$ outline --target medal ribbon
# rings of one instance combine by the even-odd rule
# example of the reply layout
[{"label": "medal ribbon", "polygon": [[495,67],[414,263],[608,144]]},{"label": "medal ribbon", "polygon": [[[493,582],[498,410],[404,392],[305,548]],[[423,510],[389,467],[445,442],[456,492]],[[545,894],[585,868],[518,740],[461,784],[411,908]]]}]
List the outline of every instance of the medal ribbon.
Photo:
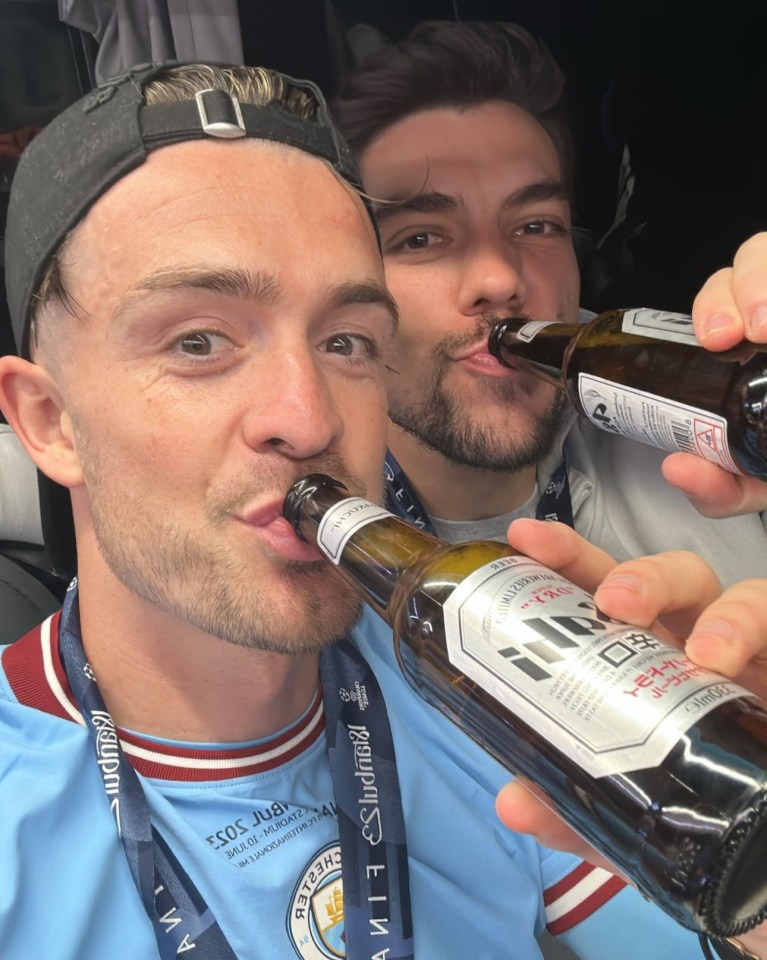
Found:
[{"label": "medal ribbon", "polygon": [[[378,955],[393,960],[413,960],[412,929],[404,824],[392,738],[383,695],[370,667],[347,640],[324,652],[320,664],[331,771],[338,810],[344,895],[346,954],[349,960],[368,960]],[[67,592],[62,611],[59,635],[60,656],[71,688],[92,741],[108,801],[136,888],[155,932],[161,960],[170,960],[188,953],[197,960],[237,960],[236,955],[195,884],[151,822],[150,811],[138,776],[126,758],[119,743],[119,734],[107,710],[82,645],[76,580]]]}]

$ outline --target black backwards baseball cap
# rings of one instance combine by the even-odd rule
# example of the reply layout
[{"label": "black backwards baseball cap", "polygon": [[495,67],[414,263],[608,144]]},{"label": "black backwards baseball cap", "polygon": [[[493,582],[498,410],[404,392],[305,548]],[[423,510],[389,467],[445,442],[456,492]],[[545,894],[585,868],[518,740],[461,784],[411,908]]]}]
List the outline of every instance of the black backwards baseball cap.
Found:
[{"label": "black backwards baseball cap", "polygon": [[[361,180],[350,150],[334,126],[323,95],[313,83],[279,74],[286,86],[304,92],[317,103],[316,118],[304,119],[278,104],[257,105],[241,102],[221,89],[207,89],[185,101],[145,105],[142,92],[147,83],[169,68],[185,64],[167,62],[140,65],[103,83],[59,114],[34,138],[22,154],[12,182],[5,234],[5,264],[7,295],[14,337],[19,354],[28,358],[31,304],[54,253],[95,202],[113,185],[144,162],[152,150],[175,143],[206,138],[227,139],[254,138],[287,144],[326,161],[361,195],[378,236],[372,205],[362,192]],[[74,529],[68,491],[40,473],[39,480],[43,534],[51,570],[66,580],[75,574],[76,564]]]}]

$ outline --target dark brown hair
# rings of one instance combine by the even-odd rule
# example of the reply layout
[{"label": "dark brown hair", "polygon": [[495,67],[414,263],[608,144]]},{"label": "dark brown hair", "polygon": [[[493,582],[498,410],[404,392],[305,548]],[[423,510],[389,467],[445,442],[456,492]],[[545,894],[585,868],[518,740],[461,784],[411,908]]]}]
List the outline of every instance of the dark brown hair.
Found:
[{"label": "dark brown hair", "polygon": [[572,145],[563,96],[565,80],[564,75],[544,42],[521,27],[512,23],[431,21],[420,24],[403,40],[380,50],[347,78],[332,108],[334,118],[358,159],[374,138],[384,129],[417,111],[443,107],[465,109],[494,100],[508,101],[522,108],[535,118],[551,137],[560,159],[564,182],[569,188],[572,178]]}]

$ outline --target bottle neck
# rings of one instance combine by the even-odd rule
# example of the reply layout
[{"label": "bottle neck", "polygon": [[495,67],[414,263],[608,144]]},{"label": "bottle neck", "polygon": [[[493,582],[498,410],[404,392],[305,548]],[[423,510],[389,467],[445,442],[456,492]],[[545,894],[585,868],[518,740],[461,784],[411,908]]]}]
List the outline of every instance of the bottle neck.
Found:
[{"label": "bottle neck", "polygon": [[508,318],[498,322],[490,333],[488,345],[489,352],[504,365],[513,368],[523,364],[543,379],[559,388],[563,388],[569,349],[574,339],[584,328],[579,324],[566,324],[555,321],[549,322],[539,322],[516,318]]},{"label": "bottle neck", "polygon": [[287,496],[283,512],[303,539],[318,546],[355,590],[388,622],[392,597],[404,575],[425,555],[441,545],[441,541],[365,499],[350,496],[348,491],[332,479],[315,476],[297,482]]}]

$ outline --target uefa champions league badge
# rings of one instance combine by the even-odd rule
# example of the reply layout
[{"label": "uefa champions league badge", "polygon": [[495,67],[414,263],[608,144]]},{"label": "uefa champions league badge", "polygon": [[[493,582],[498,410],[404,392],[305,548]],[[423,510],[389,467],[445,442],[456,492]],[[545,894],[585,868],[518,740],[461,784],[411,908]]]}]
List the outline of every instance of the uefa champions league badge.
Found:
[{"label": "uefa champions league badge", "polygon": [[339,696],[342,701],[347,703],[351,702],[355,704],[362,713],[369,705],[369,700],[366,689],[366,686],[358,681],[356,681],[352,690],[342,687],[339,690]]}]

